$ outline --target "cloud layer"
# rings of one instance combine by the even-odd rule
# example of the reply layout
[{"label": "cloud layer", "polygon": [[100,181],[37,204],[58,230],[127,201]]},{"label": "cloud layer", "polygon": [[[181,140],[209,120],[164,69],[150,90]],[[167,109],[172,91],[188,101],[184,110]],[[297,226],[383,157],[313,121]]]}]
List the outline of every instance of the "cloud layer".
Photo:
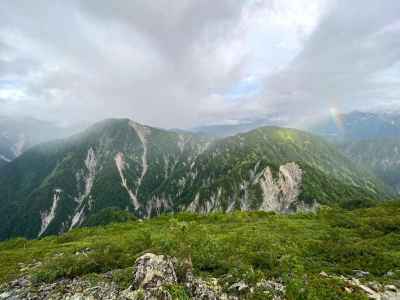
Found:
[{"label": "cloud layer", "polygon": [[331,1],[327,0],[239,1],[233,0],[205,1],[108,1],[104,0],[38,1],[7,0],[2,2],[0,13],[0,114],[29,115],[59,122],[92,121],[108,117],[130,117],[144,123],[165,127],[183,127],[277,114],[289,115],[293,117],[323,113],[333,106],[343,109],[354,109],[395,103],[399,100],[400,20],[398,14],[400,3],[396,1]]}]

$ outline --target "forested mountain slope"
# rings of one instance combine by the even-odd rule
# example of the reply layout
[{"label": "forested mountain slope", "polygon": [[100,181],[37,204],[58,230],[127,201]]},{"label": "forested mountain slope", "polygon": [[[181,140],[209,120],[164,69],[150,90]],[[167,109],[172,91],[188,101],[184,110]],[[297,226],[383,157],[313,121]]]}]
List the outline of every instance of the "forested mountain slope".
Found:
[{"label": "forested mountain slope", "polygon": [[355,166],[331,145],[319,138],[297,130],[266,127],[225,139],[211,141],[195,135],[181,134],[142,125],[127,119],[110,119],[97,124],[82,133],[66,139],[42,144],[33,148],[2,168],[0,172],[0,239],[21,235],[29,237],[40,237],[47,234],[64,232],[81,225],[88,217],[110,206],[130,211],[141,218],[157,215],[163,212],[187,210],[206,213],[215,211],[248,210],[258,210],[286,212],[315,208],[317,203],[330,204],[355,200],[382,199],[386,194],[386,187],[375,177]]}]

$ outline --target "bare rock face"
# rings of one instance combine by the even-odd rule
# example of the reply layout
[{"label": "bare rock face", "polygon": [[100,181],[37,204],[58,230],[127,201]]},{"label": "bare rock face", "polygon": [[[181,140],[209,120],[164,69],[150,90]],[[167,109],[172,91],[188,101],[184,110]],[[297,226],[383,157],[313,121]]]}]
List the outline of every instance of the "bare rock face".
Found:
[{"label": "bare rock face", "polygon": [[279,176],[278,181],[274,179],[270,168],[268,167],[265,169],[259,181],[263,194],[263,202],[260,208],[262,210],[268,211],[285,212],[289,211],[294,203],[298,200],[298,196],[300,195],[303,176],[303,172],[300,167],[296,163],[292,162],[279,167]]},{"label": "bare rock face", "polygon": [[156,255],[151,253],[147,253],[136,260],[134,267],[134,274],[133,287],[136,289],[142,288],[145,289],[156,288],[167,285],[176,284],[177,282],[177,278],[172,260],[172,259],[167,257],[163,255]]}]

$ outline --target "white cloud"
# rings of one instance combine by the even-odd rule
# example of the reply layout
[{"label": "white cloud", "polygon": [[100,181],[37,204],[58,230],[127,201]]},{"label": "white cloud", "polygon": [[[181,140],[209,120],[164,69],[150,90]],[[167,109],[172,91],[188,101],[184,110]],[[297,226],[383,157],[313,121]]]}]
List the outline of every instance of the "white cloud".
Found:
[{"label": "white cloud", "polygon": [[[388,0],[383,3],[374,2],[333,0],[252,0],[190,1],[114,1],[98,0],[58,2],[41,0],[30,3],[20,0],[5,0],[0,15],[0,103],[2,111],[14,114],[27,114],[46,119],[60,119],[64,121],[95,120],[107,117],[132,117],[138,121],[158,126],[173,127],[186,127],[203,123],[257,117],[275,112],[293,115],[315,114],[334,105],[349,109],[368,104],[372,106],[378,101],[392,101],[399,94],[397,86],[398,69],[393,67],[399,60],[398,0]],[[16,83],[11,88],[5,84],[10,81]]]}]

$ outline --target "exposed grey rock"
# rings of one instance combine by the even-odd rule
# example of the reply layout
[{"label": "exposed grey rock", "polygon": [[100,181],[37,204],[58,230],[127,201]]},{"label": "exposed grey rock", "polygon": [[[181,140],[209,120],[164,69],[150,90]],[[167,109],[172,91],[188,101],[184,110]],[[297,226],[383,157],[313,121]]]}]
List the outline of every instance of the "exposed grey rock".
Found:
[{"label": "exposed grey rock", "polygon": [[382,285],[376,282],[369,282],[367,285],[368,287],[377,292],[381,290],[382,290]]},{"label": "exposed grey rock", "polygon": [[141,288],[137,289],[138,290],[133,290],[131,286],[129,288],[121,292],[121,293],[118,299],[125,300],[172,300],[172,297],[169,292],[162,287],[153,288],[145,290]]},{"label": "exposed grey rock", "polygon": [[400,300],[400,289],[393,285],[386,285],[384,288],[384,292],[379,295],[382,297],[378,300]]},{"label": "exposed grey rock", "polygon": [[282,283],[278,281],[272,280],[266,280],[264,279],[257,283],[257,287],[260,288],[280,293],[282,296],[286,291],[286,286]]},{"label": "exposed grey rock", "polygon": [[374,299],[376,298],[378,293],[370,288],[364,285],[360,284],[359,283],[358,287],[365,292],[368,296],[373,298]]},{"label": "exposed grey rock", "polygon": [[185,287],[192,299],[197,300],[219,300],[238,299],[235,297],[229,297],[222,293],[222,288],[218,284],[217,279],[213,278],[206,280],[194,277],[191,268],[191,263],[185,269],[185,275],[178,281],[176,274],[175,268],[178,264],[175,259],[164,256],[147,253],[137,259],[135,263],[133,277],[133,283],[131,287],[121,293],[122,299],[131,300],[140,300],[138,299],[149,300],[157,299],[166,300],[172,300],[170,293],[164,288],[169,285],[174,284],[179,284]]},{"label": "exposed grey rock", "polygon": [[249,289],[249,287],[244,281],[240,281],[240,282],[235,283],[230,286],[229,289],[230,290],[235,292],[239,292],[239,293],[244,291],[248,289]]},{"label": "exposed grey rock", "polygon": [[70,300],[104,300],[115,300],[119,299],[119,289],[114,283],[106,281],[101,281],[94,283],[84,279],[79,278],[73,279],[63,279],[53,283],[47,284],[44,283],[38,286],[35,286],[25,277],[21,286],[21,280],[18,280],[19,284],[15,281],[7,286],[0,288],[0,299],[25,300],[51,299]]},{"label": "exposed grey rock", "polygon": [[17,279],[11,282],[10,285],[10,286],[15,288],[26,287],[30,285],[30,281],[25,277],[24,277]]},{"label": "exposed grey rock", "polygon": [[385,276],[390,277],[395,275],[395,273],[391,271],[388,271],[385,275]]},{"label": "exposed grey rock", "polygon": [[188,290],[191,296],[195,300],[215,300],[220,299],[219,294],[221,293],[220,289],[217,284],[216,279],[212,280],[208,283],[201,279],[194,277],[192,273],[188,273],[186,277],[186,281],[185,286]]},{"label": "exposed grey rock", "polygon": [[[166,256],[147,253],[137,259],[135,263],[131,286],[124,290],[113,282],[113,271],[97,276],[96,280],[84,278],[62,279],[52,283],[43,283],[36,285],[26,276],[20,278],[0,287],[0,299],[25,300],[55,299],[66,300],[118,300],[175,300],[169,291],[170,285],[179,286],[185,289],[190,298],[196,300],[238,300],[249,294],[253,293],[256,287],[252,287],[242,281],[233,284],[229,293],[224,293],[220,282],[215,278],[202,279],[194,276],[192,270],[191,261],[177,263],[176,259]],[[272,281],[263,281],[261,285],[266,289],[275,290],[274,293],[265,293],[272,295],[272,299],[279,300],[284,291],[284,286],[278,282]],[[175,268],[179,268],[181,276],[177,277]],[[84,253],[89,249],[85,249],[81,252]]]},{"label": "exposed grey rock", "polygon": [[11,291],[6,291],[0,294],[0,299],[9,299],[11,297],[12,293]]},{"label": "exposed grey rock", "polygon": [[92,250],[89,248],[86,248],[82,249],[78,251],[75,252],[75,255],[78,256],[82,255],[87,256],[88,256],[88,255]]},{"label": "exposed grey rock", "polygon": [[354,271],[356,277],[359,278],[365,277],[369,275],[370,273],[365,271],[359,270],[353,270],[353,273]]},{"label": "exposed grey rock", "polygon": [[329,275],[324,271],[323,271],[319,273],[320,276],[325,277],[329,277]]},{"label": "exposed grey rock", "polygon": [[146,253],[137,259],[134,266],[133,275],[133,280],[132,285],[121,293],[121,299],[132,300],[172,300],[172,296],[170,294],[164,287],[170,285],[177,284],[177,278],[172,258],[162,255],[157,255],[150,253]]},{"label": "exposed grey rock", "polygon": [[397,287],[393,285],[386,285],[385,287],[385,291],[396,292],[398,291]]},{"label": "exposed grey rock", "polygon": [[345,281],[349,285],[345,289],[348,293],[352,293],[355,289],[360,290],[366,294],[369,299],[382,300],[400,300],[400,289],[393,285],[387,285],[383,287],[381,284],[374,282],[369,282],[366,284],[361,283],[360,279],[354,278],[348,278],[344,276],[329,275],[324,272],[321,272],[320,275],[325,277],[338,279]]},{"label": "exposed grey rock", "polygon": [[151,253],[147,253],[137,259],[134,266],[133,277],[134,275],[133,284],[133,288],[136,289],[142,288],[147,289],[160,287],[165,285],[176,284],[177,282],[177,278],[172,260],[172,259],[163,255],[156,255]]},{"label": "exposed grey rock", "polygon": [[279,167],[279,176],[278,180],[274,180],[270,167],[266,168],[259,180],[260,185],[263,192],[263,201],[260,207],[260,210],[270,211],[285,212],[289,211],[294,203],[296,202],[301,191],[301,187],[303,178],[303,171],[296,163],[292,162]]}]

